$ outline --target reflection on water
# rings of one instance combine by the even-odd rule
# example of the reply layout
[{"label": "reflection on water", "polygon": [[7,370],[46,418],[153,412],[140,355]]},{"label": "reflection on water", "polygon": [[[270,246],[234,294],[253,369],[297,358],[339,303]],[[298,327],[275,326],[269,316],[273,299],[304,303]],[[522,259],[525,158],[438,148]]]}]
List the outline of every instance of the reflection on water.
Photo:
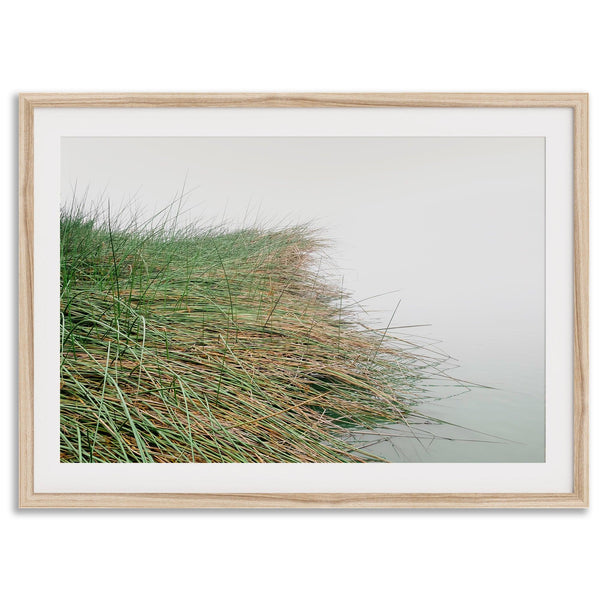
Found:
[{"label": "reflection on water", "polygon": [[[440,387],[440,399],[426,402],[419,409],[426,417],[409,426],[402,424],[388,426],[362,433],[354,439],[368,452],[392,462],[545,462],[545,420],[544,379],[542,346],[529,345],[523,354],[530,357],[533,361],[499,360],[492,349],[476,358],[471,355],[472,363],[469,367],[460,366],[449,371],[452,377],[476,383],[467,387]],[[468,355],[468,339],[456,336],[454,344]]]},{"label": "reflection on water", "polygon": [[[429,418],[408,427],[402,424],[383,427],[363,434],[359,438],[366,451],[392,462],[544,462],[544,404],[529,395],[501,390],[478,388],[452,398],[429,403],[422,408]],[[433,419],[454,423],[459,425],[435,423]]]}]

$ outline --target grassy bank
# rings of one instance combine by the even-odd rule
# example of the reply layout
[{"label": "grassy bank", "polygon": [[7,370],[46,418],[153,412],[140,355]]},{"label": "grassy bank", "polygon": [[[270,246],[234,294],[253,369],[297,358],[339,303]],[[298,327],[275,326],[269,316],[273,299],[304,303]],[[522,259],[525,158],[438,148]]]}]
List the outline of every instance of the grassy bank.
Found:
[{"label": "grassy bank", "polygon": [[428,373],[436,362],[415,354],[411,345],[361,324],[357,306],[317,268],[326,243],[309,227],[292,227],[272,231],[253,228],[231,231],[195,227],[178,228],[167,213],[152,223],[118,222],[105,213],[90,216],[74,206],[61,213],[61,460],[71,462],[349,462],[378,459],[350,443],[348,432],[390,422],[410,422],[427,394]]}]

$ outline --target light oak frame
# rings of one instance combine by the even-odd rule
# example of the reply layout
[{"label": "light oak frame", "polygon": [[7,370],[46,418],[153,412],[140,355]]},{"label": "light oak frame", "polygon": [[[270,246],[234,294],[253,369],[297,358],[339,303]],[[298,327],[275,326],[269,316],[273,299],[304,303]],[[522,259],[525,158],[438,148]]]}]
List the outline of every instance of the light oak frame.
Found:
[{"label": "light oak frame", "polygon": [[[19,98],[19,452],[19,507],[30,508],[377,508],[582,508],[589,506],[588,375],[589,368],[588,347],[588,272],[589,268],[588,199],[588,95],[581,93],[547,94],[457,93],[312,93],[290,94],[251,93],[236,94],[120,93],[76,94],[24,93]],[[571,493],[473,493],[397,494],[299,493],[275,494],[101,493],[38,493],[34,492],[33,353],[33,275],[34,205],[33,172],[34,110],[49,107],[53,108],[162,107],[496,107],[569,108],[573,110],[574,158],[574,257],[573,440],[573,489]]]}]

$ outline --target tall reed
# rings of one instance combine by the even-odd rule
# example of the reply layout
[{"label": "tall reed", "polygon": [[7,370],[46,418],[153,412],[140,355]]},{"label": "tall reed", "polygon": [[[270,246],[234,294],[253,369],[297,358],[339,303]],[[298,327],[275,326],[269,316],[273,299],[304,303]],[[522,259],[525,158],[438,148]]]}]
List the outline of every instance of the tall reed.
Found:
[{"label": "tall reed", "polygon": [[429,385],[440,361],[420,352],[409,342],[363,324],[355,303],[317,267],[327,244],[312,228],[300,226],[268,230],[255,227],[229,231],[224,228],[179,227],[169,211],[149,222],[118,219],[103,210],[89,213],[76,203],[61,211],[61,461],[72,462],[347,462],[379,460],[353,442],[353,432],[386,423],[409,423],[419,417],[419,404],[430,395]]}]

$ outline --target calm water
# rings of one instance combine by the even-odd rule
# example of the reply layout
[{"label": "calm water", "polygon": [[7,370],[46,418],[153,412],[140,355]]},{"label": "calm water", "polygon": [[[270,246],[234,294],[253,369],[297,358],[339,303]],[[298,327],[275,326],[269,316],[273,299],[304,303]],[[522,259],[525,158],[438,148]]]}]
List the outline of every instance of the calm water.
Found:
[{"label": "calm water", "polygon": [[514,392],[499,390],[475,390],[457,398],[430,404],[424,409],[429,416],[459,424],[461,426],[426,424],[415,426],[411,432],[403,425],[377,429],[377,435],[364,435],[361,440],[370,445],[367,450],[392,462],[544,462],[544,406],[537,398]]},{"label": "calm water", "polygon": [[[545,429],[544,374],[542,366],[543,348],[523,341],[518,351],[511,351],[513,340],[509,332],[497,329],[487,353],[483,351],[478,358],[472,357],[469,366],[460,366],[450,371],[451,376],[494,388],[473,387],[467,388],[440,388],[440,395],[448,397],[424,403],[421,411],[430,418],[451,422],[453,426],[425,421],[408,429],[405,425],[389,426],[360,437],[361,442],[368,444],[368,451],[394,462],[543,462],[545,458]],[[449,338],[442,346],[463,348],[466,356],[474,353],[468,351],[470,337],[464,333]]]}]

